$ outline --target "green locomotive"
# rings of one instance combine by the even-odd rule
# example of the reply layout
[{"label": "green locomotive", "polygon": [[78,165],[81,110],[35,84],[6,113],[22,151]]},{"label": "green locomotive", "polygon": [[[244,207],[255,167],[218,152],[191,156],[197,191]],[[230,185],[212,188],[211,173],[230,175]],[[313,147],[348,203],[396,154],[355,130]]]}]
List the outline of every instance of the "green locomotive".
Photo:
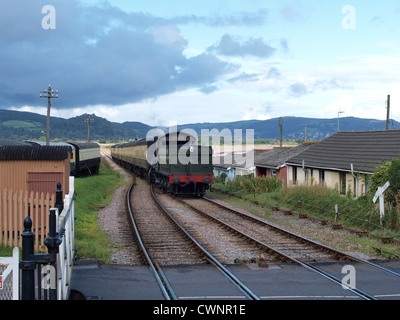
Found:
[{"label": "green locomotive", "polygon": [[199,146],[195,137],[183,131],[180,132],[174,132],[150,138],[117,145],[111,148],[111,153],[113,160],[139,175],[147,177],[150,183],[154,184],[162,188],[166,192],[173,194],[190,194],[202,197],[213,182],[212,147]]}]

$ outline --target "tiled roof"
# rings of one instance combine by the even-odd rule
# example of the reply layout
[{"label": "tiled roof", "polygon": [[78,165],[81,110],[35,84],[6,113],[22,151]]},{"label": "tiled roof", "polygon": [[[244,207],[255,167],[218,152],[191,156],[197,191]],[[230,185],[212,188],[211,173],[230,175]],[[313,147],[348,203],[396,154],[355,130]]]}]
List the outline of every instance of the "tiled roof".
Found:
[{"label": "tiled roof", "polygon": [[400,130],[386,130],[384,131],[341,132],[336,133],[317,144],[288,160],[288,164],[293,164],[302,165],[303,159],[305,167],[312,167],[350,171],[352,163],[355,171],[366,172],[374,172],[379,165],[384,161],[389,161],[400,156]]},{"label": "tiled roof", "polygon": [[275,148],[270,150],[264,151],[255,151],[254,161],[255,165],[270,167],[274,168],[278,168],[284,165],[287,160],[296,155],[310,148],[313,144],[309,143],[306,143],[293,147]]}]

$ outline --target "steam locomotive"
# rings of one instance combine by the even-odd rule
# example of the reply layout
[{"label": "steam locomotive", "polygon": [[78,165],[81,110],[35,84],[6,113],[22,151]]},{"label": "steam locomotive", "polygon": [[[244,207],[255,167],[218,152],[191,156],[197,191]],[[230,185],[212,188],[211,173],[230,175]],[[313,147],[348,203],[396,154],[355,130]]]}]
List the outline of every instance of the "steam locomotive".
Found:
[{"label": "steam locomotive", "polygon": [[152,137],[145,140],[138,140],[122,144],[116,145],[111,148],[111,153],[113,160],[119,164],[143,177],[147,178],[149,182],[158,186],[166,192],[176,195],[183,194],[190,194],[202,197],[209,188],[213,181],[212,148],[210,147],[199,146],[195,137],[189,133],[182,131],[178,132],[172,132],[159,136]]}]

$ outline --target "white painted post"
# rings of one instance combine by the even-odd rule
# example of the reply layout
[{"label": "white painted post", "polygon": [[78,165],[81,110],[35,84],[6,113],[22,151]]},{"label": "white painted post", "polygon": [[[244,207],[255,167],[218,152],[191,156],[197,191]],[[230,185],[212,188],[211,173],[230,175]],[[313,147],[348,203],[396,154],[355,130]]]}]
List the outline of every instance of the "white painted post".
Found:
[{"label": "white painted post", "polygon": [[384,193],[386,190],[390,185],[389,181],[387,181],[382,187],[378,187],[378,189],[374,196],[373,201],[375,204],[376,202],[376,201],[379,197],[380,215],[380,223],[382,226],[382,220],[384,216]]}]

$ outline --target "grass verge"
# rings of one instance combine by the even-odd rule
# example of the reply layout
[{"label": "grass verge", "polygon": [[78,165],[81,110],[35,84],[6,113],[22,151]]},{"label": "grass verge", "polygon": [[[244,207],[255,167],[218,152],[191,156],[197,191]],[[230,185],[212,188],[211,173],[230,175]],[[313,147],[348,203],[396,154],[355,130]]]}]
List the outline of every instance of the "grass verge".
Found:
[{"label": "grass verge", "polygon": [[[0,257],[10,257],[12,256],[12,252],[13,248],[12,247],[8,247],[0,246]],[[20,257],[21,255],[21,250],[20,252]]]},{"label": "grass verge", "polygon": [[114,191],[124,183],[123,179],[118,172],[111,167],[106,160],[102,159],[99,174],[75,179],[75,190],[77,194],[75,205],[75,245],[77,250],[76,259],[96,259],[104,261],[106,263],[111,263],[110,256],[114,248],[106,232],[99,228],[98,219],[98,214],[99,206],[106,206],[111,203]]}]

